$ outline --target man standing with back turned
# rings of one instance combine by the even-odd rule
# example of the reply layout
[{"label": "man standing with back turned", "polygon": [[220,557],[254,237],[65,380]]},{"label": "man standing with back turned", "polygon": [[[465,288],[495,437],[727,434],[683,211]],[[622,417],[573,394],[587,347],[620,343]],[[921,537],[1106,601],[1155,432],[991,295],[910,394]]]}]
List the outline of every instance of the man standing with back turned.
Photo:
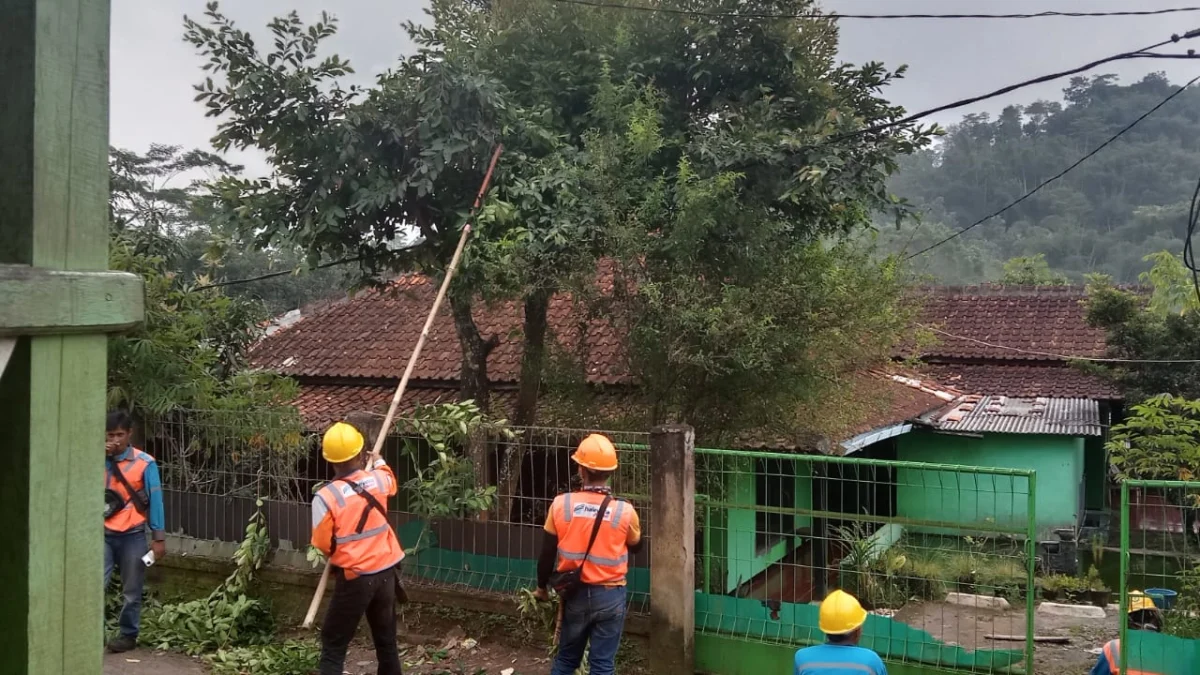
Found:
[{"label": "man standing with back turned", "polygon": [[854,596],[840,590],[835,590],[821,603],[819,611],[819,628],[826,636],[826,643],[799,650],[794,658],[794,675],[886,675],[886,669],[880,657],[874,651],[858,646],[862,636],[862,627],[867,618],[867,613]]},{"label": "man standing with back turned", "polygon": [[146,564],[142,561],[147,552],[146,527],[148,523],[152,538],[151,549],[158,560],[165,555],[165,520],[159,472],[154,458],[131,445],[133,426],[131,415],[123,410],[108,413],[106,423],[105,494],[104,533],[105,550],[104,582],[106,589],[115,568],[120,572],[124,602],[119,618],[119,635],[107,644],[108,650],[114,653],[126,652],[136,648],[140,627],[140,620]]},{"label": "man standing with back turned", "polygon": [[586,648],[590,642],[589,675],[612,675],[623,628],[626,605],[626,577],[629,553],[638,551],[642,544],[640,520],[632,504],[613,498],[607,482],[618,467],[616,448],[606,436],[594,434],[584,438],[571,458],[579,467],[582,490],[558,495],[552,504],[544,526],[545,542],[538,564],[538,586],[535,596],[543,600],[548,599],[547,587],[552,584],[561,594],[562,609],[558,652],[552,667],[552,675],[571,675],[580,665]]},{"label": "man standing with back turned", "polygon": [[324,621],[321,634],[322,650],[319,666],[319,675],[342,675],[348,647],[364,614],[371,630],[377,657],[379,675],[401,675],[396,633],[396,567],[405,555],[386,515],[386,500],[398,492],[393,472],[380,457],[366,467],[368,457],[363,453],[364,437],[355,426],[338,421],[323,434],[322,456],[334,466],[335,478],[319,490],[313,500],[311,543],[327,557],[336,579],[336,587]]}]

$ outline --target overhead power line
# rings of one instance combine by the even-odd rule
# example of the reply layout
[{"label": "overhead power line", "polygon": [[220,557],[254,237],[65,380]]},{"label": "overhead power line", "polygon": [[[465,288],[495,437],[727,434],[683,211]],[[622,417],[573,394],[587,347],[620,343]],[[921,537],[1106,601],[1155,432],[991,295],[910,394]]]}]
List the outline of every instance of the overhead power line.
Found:
[{"label": "overhead power line", "polygon": [[838,20],[929,20],[997,19],[1092,18],[1149,16],[1196,12],[1200,11],[1200,7],[1169,8],[1150,10],[1135,10],[1083,12],[1048,11],[1033,13],[1012,13],[1008,14],[988,13],[964,14],[878,14],[822,13],[817,12],[793,13],[720,12],[663,7],[640,4],[628,4],[595,0],[550,0],[563,4],[571,4],[594,8],[719,18],[768,19],[813,19],[826,18]]},{"label": "overhead power line", "polygon": [[967,106],[1010,93],[1016,90],[1078,74],[1115,61],[1149,58],[1154,59],[1192,59],[1197,57],[1191,51],[1181,54],[1162,54],[1149,51],[1166,45],[1200,36],[1200,29],[1196,29],[1181,35],[1172,35],[1169,39],[1132,51],[1120,53],[1090,62],[1074,68],[1045,75],[1006,86],[988,93],[956,101],[908,115],[900,119],[872,126],[836,137],[838,141],[878,132],[909,124],[919,119],[950,110]]},{"label": "overhead power line", "polygon": [[1072,164],[1057,174],[1043,181],[1020,197],[1001,208],[988,215],[983,217],[964,228],[905,258],[907,260],[917,257],[934,249],[956,238],[978,226],[1004,213],[1025,201],[1047,186],[1061,178],[1103,150],[1182,93],[1192,85],[1200,80],[1200,75],[1187,82],[1101,144]]},{"label": "overhead power line", "polygon": [[994,343],[949,332],[923,324],[916,324],[939,335],[969,342],[983,346],[1034,356],[1039,356],[1072,361],[1081,361],[1101,363],[1156,364],[1193,364],[1200,363],[1200,359],[1133,359],[1071,356],[1058,353],[1031,350]]},{"label": "overhead power line", "polygon": [[[261,281],[282,276],[296,274],[298,270],[294,269],[285,269],[252,277],[215,282],[195,287],[191,291],[200,291]],[[354,256],[320,264],[310,268],[301,268],[301,271],[313,271],[355,262],[363,260],[365,256]]]}]

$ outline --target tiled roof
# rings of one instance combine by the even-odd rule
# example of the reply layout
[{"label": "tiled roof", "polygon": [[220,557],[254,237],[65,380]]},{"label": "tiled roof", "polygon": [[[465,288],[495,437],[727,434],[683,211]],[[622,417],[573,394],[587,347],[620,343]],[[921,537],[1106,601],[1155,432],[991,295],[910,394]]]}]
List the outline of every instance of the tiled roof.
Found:
[{"label": "tiled roof", "polygon": [[938,430],[971,433],[1042,434],[1076,436],[1100,436],[1102,432],[1098,401],[1078,398],[1012,398],[1000,396],[968,396],[942,409],[925,416],[923,421]]},{"label": "tiled roof", "polygon": [[[352,411],[385,413],[394,392],[394,386],[355,386],[308,384],[300,386],[300,393],[292,404],[297,408],[306,427],[319,432]],[[400,404],[398,415],[402,416],[412,411],[417,404],[431,404],[458,399],[457,389],[431,388],[414,388],[407,391]]]},{"label": "tiled roof", "polygon": [[[933,381],[891,371],[865,371],[851,377],[843,393],[864,403],[849,409],[849,415],[834,427],[822,429],[835,442],[850,438],[862,432],[913,419],[958,398],[962,392],[937,385]],[[631,388],[594,394],[585,404],[564,407],[554,402],[539,409],[539,425],[583,428],[646,429],[649,424],[648,409]],[[381,384],[358,386],[311,384],[301,383],[299,396],[294,402],[309,430],[319,431],[352,411],[384,413],[394,392],[394,386]],[[810,432],[788,437],[764,431],[744,433],[731,441],[739,449],[765,449],[802,451],[829,450],[817,444],[818,435]],[[426,405],[459,400],[457,388],[414,387],[406,391],[397,414],[402,417],[411,412],[417,404]],[[515,393],[509,390],[491,392],[493,413],[511,416],[515,403]],[[814,414],[829,417],[818,408]]]},{"label": "tiled roof", "polygon": [[941,383],[961,390],[968,394],[1025,397],[1043,396],[1069,398],[1087,398],[1101,400],[1116,400],[1122,398],[1121,393],[1112,383],[1100,377],[1083,372],[1070,365],[1057,362],[1044,364],[1022,363],[988,364],[934,363],[922,366],[921,371]]},{"label": "tiled roof", "polygon": [[1078,286],[1032,287],[986,285],[965,287],[932,287],[923,289],[918,297],[921,304],[920,323],[935,330],[936,344],[925,346],[919,356],[928,361],[955,360],[992,360],[1015,361],[1063,360],[1052,355],[1075,357],[1104,357],[1106,348],[1104,329],[1089,326],[1086,321],[1085,289]]},{"label": "tiled roof", "polygon": [[[250,352],[252,365],[299,378],[399,379],[416,344],[436,291],[425,277],[410,275],[394,281],[388,289],[364,292],[353,298],[324,306],[260,341]],[[520,370],[523,306],[513,301],[487,306],[479,301],[472,311],[484,340],[494,335],[500,342],[488,358],[489,380],[498,383],[516,383]],[[460,373],[461,351],[447,302],[434,322],[412,377],[418,381],[457,383]],[[630,382],[620,341],[607,321],[587,321],[586,350],[588,380],[594,384],[617,384]],[[570,294],[558,294],[551,300],[548,318],[550,333],[562,348],[576,354],[582,318]]]}]

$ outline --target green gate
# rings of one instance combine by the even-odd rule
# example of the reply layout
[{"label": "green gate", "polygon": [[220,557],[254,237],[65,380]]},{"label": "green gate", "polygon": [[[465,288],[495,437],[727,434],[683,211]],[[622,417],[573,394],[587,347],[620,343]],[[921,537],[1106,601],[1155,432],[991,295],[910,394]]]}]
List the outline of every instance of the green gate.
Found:
[{"label": "green gate", "polygon": [[733,675],[788,672],[795,649],[824,641],[817,626],[818,600],[835,587],[854,593],[873,612],[864,627],[864,645],[883,655],[891,672],[1010,672],[1023,670],[1033,657],[1035,505],[1036,472],[912,462],[697,448],[696,453],[697,529],[696,670]]},{"label": "green gate", "polygon": [[1163,633],[1129,629],[1125,621],[1120,621],[1120,673],[1148,672],[1158,675],[1193,675],[1200,672],[1200,529],[1200,482],[1139,480],[1127,480],[1121,486],[1120,569],[1120,617],[1126,616],[1130,603],[1130,593],[1146,593],[1163,611]]}]

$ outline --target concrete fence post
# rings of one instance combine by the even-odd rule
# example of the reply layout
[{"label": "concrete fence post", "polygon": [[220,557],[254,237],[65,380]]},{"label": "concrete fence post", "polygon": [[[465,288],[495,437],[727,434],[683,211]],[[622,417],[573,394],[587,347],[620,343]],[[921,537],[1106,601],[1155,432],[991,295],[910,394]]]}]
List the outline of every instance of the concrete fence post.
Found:
[{"label": "concrete fence post", "polygon": [[692,427],[684,425],[666,425],[652,428],[650,439],[651,456],[650,583],[650,670],[657,675],[694,675],[695,575],[695,512],[694,433]]}]

